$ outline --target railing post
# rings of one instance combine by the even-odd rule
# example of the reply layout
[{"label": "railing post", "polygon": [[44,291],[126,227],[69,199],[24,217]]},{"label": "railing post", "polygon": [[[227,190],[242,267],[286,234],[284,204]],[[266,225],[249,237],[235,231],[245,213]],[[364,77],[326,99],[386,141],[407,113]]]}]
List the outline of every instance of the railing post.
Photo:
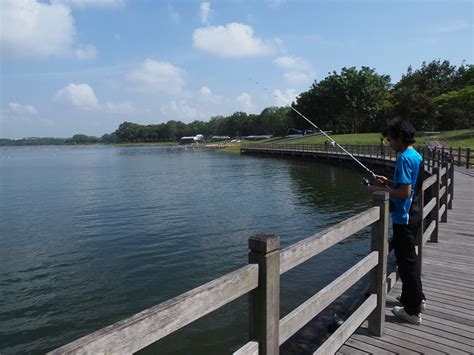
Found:
[{"label": "railing post", "polygon": [[469,169],[470,167],[470,150],[469,146],[466,150],[466,169]]},{"label": "railing post", "polygon": [[441,180],[441,186],[445,188],[445,192],[443,196],[441,196],[440,201],[440,206],[445,205],[445,209],[443,214],[440,217],[440,221],[444,223],[448,222],[447,221],[448,213],[448,208],[447,199],[449,191],[448,182],[449,171],[449,167],[446,158],[447,157],[443,155],[443,161],[442,168],[446,168],[446,172],[443,176]]},{"label": "railing post", "polygon": [[[420,196],[420,202],[421,208],[420,215],[421,215],[419,228],[417,237],[416,242],[418,250],[417,256],[419,260],[420,270],[421,273],[422,262],[421,255],[422,257],[423,249],[423,236],[425,228],[425,219],[426,217],[423,211],[423,209],[425,205],[425,197],[426,191],[423,186],[423,181],[421,187],[422,185]],[[423,178],[424,180],[424,174],[422,174]]]},{"label": "railing post", "polygon": [[370,334],[377,336],[382,336],[384,332],[385,322],[385,314],[386,282],[388,247],[388,234],[389,212],[389,205],[388,207],[389,196],[387,192],[375,192],[373,195],[373,205],[380,207],[380,219],[372,225],[371,251],[378,251],[378,265],[370,272],[370,292],[377,295],[377,306],[368,318],[369,321],[368,326]]},{"label": "railing post", "polygon": [[452,203],[454,196],[454,159],[452,155],[449,158],[449,174],[450,182],[448,190],[450,195],[450,198],[448,202],[448,209],[452,209]]},{"label": "railing post", "polygon": [[249,331],[250,339],[254,339],[258,341],[259,345],[259,355],[270,355],[279,354],[279,329],[280,307],[280,264],[279,237],[275,235],[270,235],[260,234],[249,238],[249,263],[257,263],[259,266],[259,283],[258,288],[250,292],[249,301],[250,310],[249,315]]},{"label": "railing post", "polygon": [[433,218],[431,219],[436,221],[436,225],[430,239],[431,242],[438,242],[438,231],[440,218],[439,214],[440,202],[439,191],[440,193],[440,168],[436,166],[433,170],[433,175],[434,173],[437,177],[436,181],[432,186],[432,193],[433,191],[432,197],[435,197],[436,201],[435,207],[433,208],[432,213]]},{"label": "railing post", "polygon": [[456,165],[461,166],[461,154],[462,152],[461,147],[458,147],[458,164]]}]

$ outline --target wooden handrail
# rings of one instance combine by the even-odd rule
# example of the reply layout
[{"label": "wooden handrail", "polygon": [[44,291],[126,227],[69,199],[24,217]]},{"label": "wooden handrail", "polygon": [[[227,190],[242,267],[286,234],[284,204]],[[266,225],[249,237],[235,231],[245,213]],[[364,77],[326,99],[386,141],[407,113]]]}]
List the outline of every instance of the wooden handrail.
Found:
[{"label": "wooden handrail", "polygon": [[288,314],[280,322],[280,345],[283,343],[323,310],[376,266],[378,262],[378,251],[373,251],[368,255],[317,293]]},{"label": "wooden handrail", "polygon": [[320,253],[373,223],[379,219],[380,212],[379,207],[373,207],[371,208],[320,232],[308,238],[302,240],[288,247],[281,251],[280,275]]},{"label": "wooden handrail", "polygon": [[197,319],[219,308],[258,287],[258,265],[250,264],[167,301],[145,310],[131,317],[118,322],[79,339],[53,351],[49,354],[60,354],[69,353],[80,354],[133,353],[177,330]]}]

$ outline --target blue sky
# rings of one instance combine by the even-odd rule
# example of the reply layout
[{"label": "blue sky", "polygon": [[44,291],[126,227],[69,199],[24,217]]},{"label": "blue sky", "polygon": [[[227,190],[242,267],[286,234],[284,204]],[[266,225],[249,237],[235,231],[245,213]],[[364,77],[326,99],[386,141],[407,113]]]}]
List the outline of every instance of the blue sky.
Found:
[{"label": "blue sky", "polygon": [[[188,122],[239,111],[258,113],[265,107],[288,103],[300,92],[308,89],[313,80],[321,80],[331,71],[347,66],[369,66],[397,81],[410,65],[417,69],[424,60],[447,59],[457,66],[464,60],[473,64],[473,1],[328,1],[272,0],[252,1],[236,0],[206,1],[98,0],[1,0],[0,48],[1,72],[0,111],[0,137],[52,136],[67,137],[79,132],[97,136],[114,131],[123,120],[146,124],[164,122],[173,119]],[[277,101],[275,94],[283,100]]]}]

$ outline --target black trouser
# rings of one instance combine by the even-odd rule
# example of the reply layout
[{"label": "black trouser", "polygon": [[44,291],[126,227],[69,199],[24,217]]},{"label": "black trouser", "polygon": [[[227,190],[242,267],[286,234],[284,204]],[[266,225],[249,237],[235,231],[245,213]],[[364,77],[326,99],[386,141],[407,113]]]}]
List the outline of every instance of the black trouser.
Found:
[{"label": "black trouser", "polygon": [[398,272],[402,282],[402,292],[400,301],[404,307],[406,312],[410,315],[419,313],[421,300],[425,298],[422,289],[421,275],[420,274],[421,270],[419,260],[415,251],[417,232],[418,234],[419,224],[411,224],[407,225],[393,224],[393,236],[392,245],[395,252],[398,268]]}]

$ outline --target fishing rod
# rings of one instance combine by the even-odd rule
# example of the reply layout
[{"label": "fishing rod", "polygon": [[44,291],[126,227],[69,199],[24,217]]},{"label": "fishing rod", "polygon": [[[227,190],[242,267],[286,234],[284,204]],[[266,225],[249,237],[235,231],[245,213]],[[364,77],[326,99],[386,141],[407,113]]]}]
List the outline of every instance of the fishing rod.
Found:
[{"label": "fishing rod", "polygon": [[[264,88],[265,90],[285,104],[285,106],[288,106],[301,117],[304,119],[319,131],[340,149],[350,157],[357,163],[365,170],[370,174],[373,179],[376,179],[376,174],[365,165],[352,154],[343,147],[325,132],[321,129],[304,115],[296,109],[290,104],[285,100],[279,96],[275,94],[270,92],[265,86]],[[364,184],[369,185],[370,181],[364,177],[363,180]],[[260,84],[257,81],[256,84]]]}]

